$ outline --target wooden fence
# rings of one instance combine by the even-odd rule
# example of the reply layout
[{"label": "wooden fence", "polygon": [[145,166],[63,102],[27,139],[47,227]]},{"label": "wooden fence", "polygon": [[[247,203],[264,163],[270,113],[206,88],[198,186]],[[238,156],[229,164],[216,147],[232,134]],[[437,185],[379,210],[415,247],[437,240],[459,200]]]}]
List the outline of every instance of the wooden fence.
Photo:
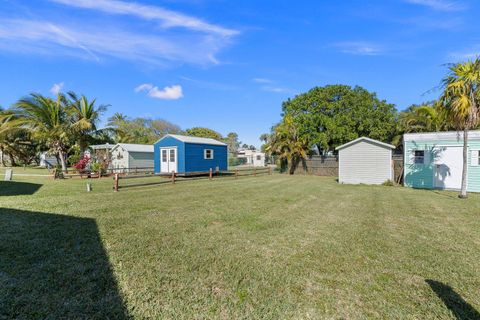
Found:
[{"label": "wooden fence", "polygon": [[295,171],[295,174],[304,174],[324,176],[338,176],[338,157],[334,156],[312,156],[299,163]]},{"label": "wooden fence", "polygon": [[[174,172],[170,174],[132,174],[126,175],[115,173],[113,176],[113,190],[117,192],[121,188],[141,186],[155,185],[167,183],[175,184],[175,183],[200,179],[207,179],[211,180],[219,178],[231,177],[236,179],[245,176],[258,176],[267,174],[272,175],[272,167],[251,167],[253,168],[236,169],[225,171],[215,171],[211,169],[209,172],[196,172],[186,175],[184,174],[180,175]],[[124,181],[121,184],[120,181]]]},{"label": "wooden fence", "polygon": [[[300,162],[295,171],[295,174],[303,174],[325,176],[338,176],[338,171],[339,165],[337,156],[313,156],[303,161],[305,162]],[[392,163],[394,171],[394,182],[401,184],[403,183],[403,171],[404,165],[403,154],[394,154],[392,158]]]}]

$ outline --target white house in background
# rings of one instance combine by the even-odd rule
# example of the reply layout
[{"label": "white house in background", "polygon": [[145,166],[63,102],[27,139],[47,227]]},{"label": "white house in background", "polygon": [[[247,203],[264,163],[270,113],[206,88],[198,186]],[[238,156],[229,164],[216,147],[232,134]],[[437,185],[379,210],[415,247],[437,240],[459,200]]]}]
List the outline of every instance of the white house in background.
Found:
[{"label": "white house in background", "polygon": [[395,149],[395,146],[365,137],[361,137],[336,148],[339,153],[339,183],[354,184],[381,184],[388,180],[393,180],[393,173],[392,150]]},{"label": "white house in background", "polygon": [[150,168],[153,172],[154,164],[154,149],[153,145],[135,144],[118,143],[110,150],[111,156],[111,169],[118,169],[119,172],[125,172],[134,171],[137,169],[145,170]]},{"label": "white house in background", "polygon": [[255,150],[243,149],[239,149],[237,152],[237,158],[241,159],[242,158],[246,159],[245,165],[253,166],[258,167],[265,166],[265,153]]},{"label": "white house in background", "polygon": [[39,155],[39,159],[40,167],[52,168],[56,166],[58,162],[57,163],[57,158],[53,155],[51,155],[47,152],[41,152]]}]

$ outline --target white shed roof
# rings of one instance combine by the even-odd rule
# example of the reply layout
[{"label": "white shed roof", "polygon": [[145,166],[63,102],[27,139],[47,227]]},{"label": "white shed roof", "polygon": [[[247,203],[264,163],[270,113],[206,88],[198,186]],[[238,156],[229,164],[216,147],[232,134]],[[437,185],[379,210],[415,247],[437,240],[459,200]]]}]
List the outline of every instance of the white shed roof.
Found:
[{"label": "white shed roof", "polygon": [[[419,141],[442,140],[446,140],[463,141],[463,132],[451,131],[447,131],[443,132],[438,132],[416,133],[408,133],[404,134],[404,141]],[[480,130],[473,130],[469,132],[469,139],[480,139]]]},{"label": "white shed roof", "polygon": [[119,146],[128,151],[129,152],[139,152],[152,153],[154,152],[154,148],[153,145],[138,144],[134,144],[118,143],[112,150],[112,151]]},{"label": "white shed roof", "polygon": [[386,147],[393,149],[395,149],[395,146],[393,145],[382,142],[366,137],[361,137],[354,140],[337,147],[336,146],[336,150],[339,150],[354,144],[361,141],[367,141],[381,146]]},{"label": "white shed roof", "polygon": [[227,144],[214,139],[209,138],[205,138],[190,136],[179,135],[171,134],[167,134],[159,140],[156,142],[160,141],[166,137],[169,136],[183,142],[188,143],[202,144],[217,145],[226,146]]}]

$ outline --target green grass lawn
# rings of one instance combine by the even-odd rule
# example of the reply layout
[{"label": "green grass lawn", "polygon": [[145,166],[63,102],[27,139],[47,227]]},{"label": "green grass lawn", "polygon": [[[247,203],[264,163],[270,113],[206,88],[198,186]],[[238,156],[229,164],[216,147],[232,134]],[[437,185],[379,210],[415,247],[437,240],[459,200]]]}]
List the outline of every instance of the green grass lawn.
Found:
[{"label": "green grass lawn", "polygon": [[282,175],[185,181],[155,186],[126,188],[114,194],[111,179],[92,180],[93,192],[85,192],[85,180],[74,179],[55,181],[48,178],[14,176],[15,182],[0,182],[0,319],[81,318],[237,319],[242,318],[273,319],[373,318],[420,319],[477,319],[480,315],[480,195],[472,194],[468,200],[457,199],[456,193],[410,189],[398,187],[338,185],[333,178]]}]

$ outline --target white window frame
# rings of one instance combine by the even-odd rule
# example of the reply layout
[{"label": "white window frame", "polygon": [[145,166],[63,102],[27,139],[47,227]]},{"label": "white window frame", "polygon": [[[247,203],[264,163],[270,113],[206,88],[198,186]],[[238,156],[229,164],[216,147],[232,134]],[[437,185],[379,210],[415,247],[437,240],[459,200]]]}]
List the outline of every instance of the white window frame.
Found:
[{"label": "white window frame", "polygon": [[[214,150],[212,149],[204,149],[204,159],[206,160],[210,160],[214,159]],[[207,152],[210,151],[210,157],[207,157]]]}]

